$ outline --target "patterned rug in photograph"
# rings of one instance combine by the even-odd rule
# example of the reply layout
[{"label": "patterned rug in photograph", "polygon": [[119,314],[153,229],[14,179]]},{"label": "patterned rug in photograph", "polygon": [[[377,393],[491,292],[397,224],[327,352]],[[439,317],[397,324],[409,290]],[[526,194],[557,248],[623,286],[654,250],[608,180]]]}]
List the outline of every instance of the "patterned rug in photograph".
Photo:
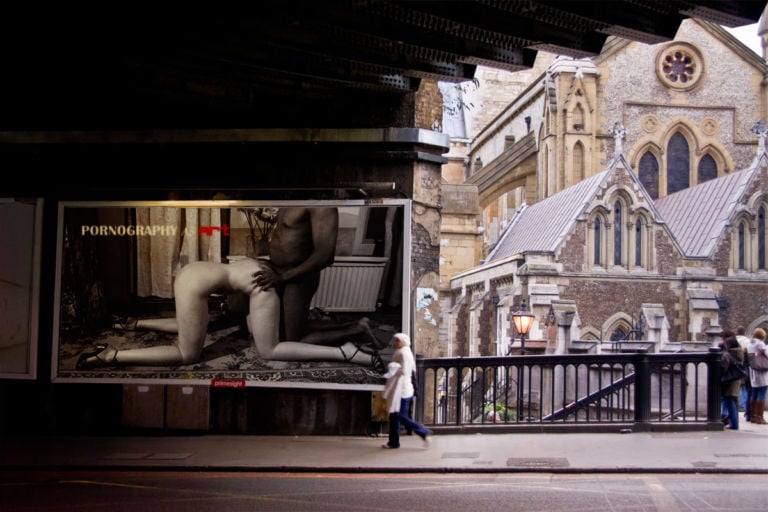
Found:
[{"label": "patterned rug in photograph", "polygon": [[[261,358],[252,343],[248,332],[235,326],[208,333],[200,361],[188,365],[172,366],[129,366],[96,368],[81,371],[76,369],[77,358],[85,351],[92,350],[96,345],[107,343],[121,350],[173,344],[176,334],[149,331],[128,331],[106,330],[95,339],[81,339],[76,342],[62,343],[59,350],[59,367],[58,378],[69,379],[119,380],[127,382],[138,379],[233,380],[242,380],[253,383],[311,383],[353,385],[381,385],[385,380],[373,367],[339,362],[306,362],[268,361]],[[386,361],[389,354],[384,352],[380,356]]]}]

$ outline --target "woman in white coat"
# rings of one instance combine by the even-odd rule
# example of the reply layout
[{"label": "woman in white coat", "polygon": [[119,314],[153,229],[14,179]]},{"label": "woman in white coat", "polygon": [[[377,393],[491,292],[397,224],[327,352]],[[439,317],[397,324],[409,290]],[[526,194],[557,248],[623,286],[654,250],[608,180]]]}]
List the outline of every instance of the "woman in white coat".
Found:
[{"label": "woman in white coat", "polygon": [[409,415],[410,406],[414,396],[414,390],[411,378],[412,374],[415,370],[415,359],[410,348],[411,343],[408,334],[398,333],[393,336],[393,342],[395,349],[388,371],[385,375],[388,381],[385,385],[384,396],[387,402],[389,417],[389,442],[381,446],[384,448],[395,449],[400,447],[400,426],[403,424],[418,435],[425,443],[429,443],[432,432],[422,425],[413,420]]}]

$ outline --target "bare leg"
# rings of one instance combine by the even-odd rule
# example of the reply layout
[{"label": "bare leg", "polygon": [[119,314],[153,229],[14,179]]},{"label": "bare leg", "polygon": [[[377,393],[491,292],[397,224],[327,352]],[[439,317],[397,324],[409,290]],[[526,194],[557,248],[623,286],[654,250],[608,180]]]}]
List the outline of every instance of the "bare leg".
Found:
[{"label": "bare leg", "polygon": [[145,330],[149,330],[172,333],[178,333],[178,324],[176,318],[157,318],[141,319],[134,317],[120,318],[113,323],[113,328],[117,330],[126,331]]},{"label": "bare leg", "polygon": [[177,318],[149,318],[147,319],[138,319],[136,322],[135,329],[140,330],[150,330],[171,333],[178,333],[179,329]]},{"label": "bare leg", "polygon": [[83,354],[78,362],[78,369],[116,364],[127,365],[167,365],[188,364],[199,360],[203,349],[208,323],[208,296],[215,291],[236,291],[250,296],[248,323],[257,349],[261,357],[268,360],[299,361],[335,361],[384,367],[377,352],[367,353],[351,342],[339,347],[315,345],[292,341],[279,342],[280,301],[274,289],[263,290],[253,285],[253,271],[260,268],[256,261],[250,263],[225,265],[207,262],[195,262],[184,267],[177,276],[174,287],[178,340],[172,345],[118,351],[109,345],[94,353]]},{"label": "bare leg", "polygon": [[332,346],[314,345],[301,342],[289,341],[278,342],[279,320],[279,298],[273,289],[265,290],[258,289],[251,292],[248,322],[257,350],[262,358],[268,360],[295,361],[328,361],[349,362],[365,366],[374,366],[381,361],[377,353],[369,353],[361,350],[354,344],[350,342],[340,346]]},{"label": "bare leg", "polygon": [[374,335],[370,327],[370,321],[366,316],[357,321],[339,324],[327,323],[310,332],[300,340],[303,343],[321,345],[340,346],[346,342],[353,341],[357,341],[359,345],[370,346],[374,348],[380,349],[384,348],[387,344],[386,342],[380,342]]},{"label": "bare leg", "polygon": [[172,345],[118,351],[114,361],[121,364],[147,364],[162,365],[187,364],[197,361],[201,356],[208,325],[208,296],[215,290],[223,286],[227,279],[227,272],[219,263],[197,262],[186,266],[179,271],[174,284],[174,292],[176,307],[176,319],[142,320],[142,328],[152,327],[165,329],[168,333],[175,326],[178,332],[178,340]]},{"label": "bare leg", "polygon": [[121,365],[169,365],[188,364],[199,360],[202,353],[208,322],[208,296],[216,290],[232,288],[231,276],[238,270],[219,263],[205,262],[195,262],[181,269],[176,277],[174,284],[174,292],[176,307],[176,318],[147,321],[142,327],[152,326],[170,332],[178,331],[178,340],[171,345],[125,350],[117,350],[109,345],[98,347],[98,351],[82,354],[78,360],[77,369],[84,369],[96,366]]},{"label": "bare leg", "polygon": [[312,298],[318,287],[319,283],[319,274],[312,274],[297,282],[290,282],[285,284],[281,293],[282,324],[281,340],[300,340],[308,333],[309,311]]}]

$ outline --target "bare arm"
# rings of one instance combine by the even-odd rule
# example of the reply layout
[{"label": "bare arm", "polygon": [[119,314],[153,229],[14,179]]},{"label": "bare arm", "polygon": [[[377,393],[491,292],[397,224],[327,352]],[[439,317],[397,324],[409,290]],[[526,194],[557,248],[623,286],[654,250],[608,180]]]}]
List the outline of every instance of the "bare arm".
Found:
[{"label": "bare arm", "polygon": [[338,233],[338,209],[334,208],[308,208],[309,224],[308,237],[311,237],[311,250],[305,258],[294,265],[281,265],[278,272],[274,267],[264,269],[254,275],[256,284],[267,289],[280,283],[302,278],[307,274],[320,271],[333,263],[336,250],[336,245]]}]

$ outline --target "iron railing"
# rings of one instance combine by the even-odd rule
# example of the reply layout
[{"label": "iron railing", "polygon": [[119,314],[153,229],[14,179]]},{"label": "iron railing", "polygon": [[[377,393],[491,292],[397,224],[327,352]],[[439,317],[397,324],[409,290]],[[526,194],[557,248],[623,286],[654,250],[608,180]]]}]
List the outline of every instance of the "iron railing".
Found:
[{"label": "iron railing", "polygon": [[722,429],[720,418],[720,355],[717,349],[706,352],[649,353],[645,352],[592,355],[536,355],[493,357],[417,359],[417,370],[421,388],[415,412],[418,420],[431,428],[440,430],[547,429],[608,426],[641,429]]}]

